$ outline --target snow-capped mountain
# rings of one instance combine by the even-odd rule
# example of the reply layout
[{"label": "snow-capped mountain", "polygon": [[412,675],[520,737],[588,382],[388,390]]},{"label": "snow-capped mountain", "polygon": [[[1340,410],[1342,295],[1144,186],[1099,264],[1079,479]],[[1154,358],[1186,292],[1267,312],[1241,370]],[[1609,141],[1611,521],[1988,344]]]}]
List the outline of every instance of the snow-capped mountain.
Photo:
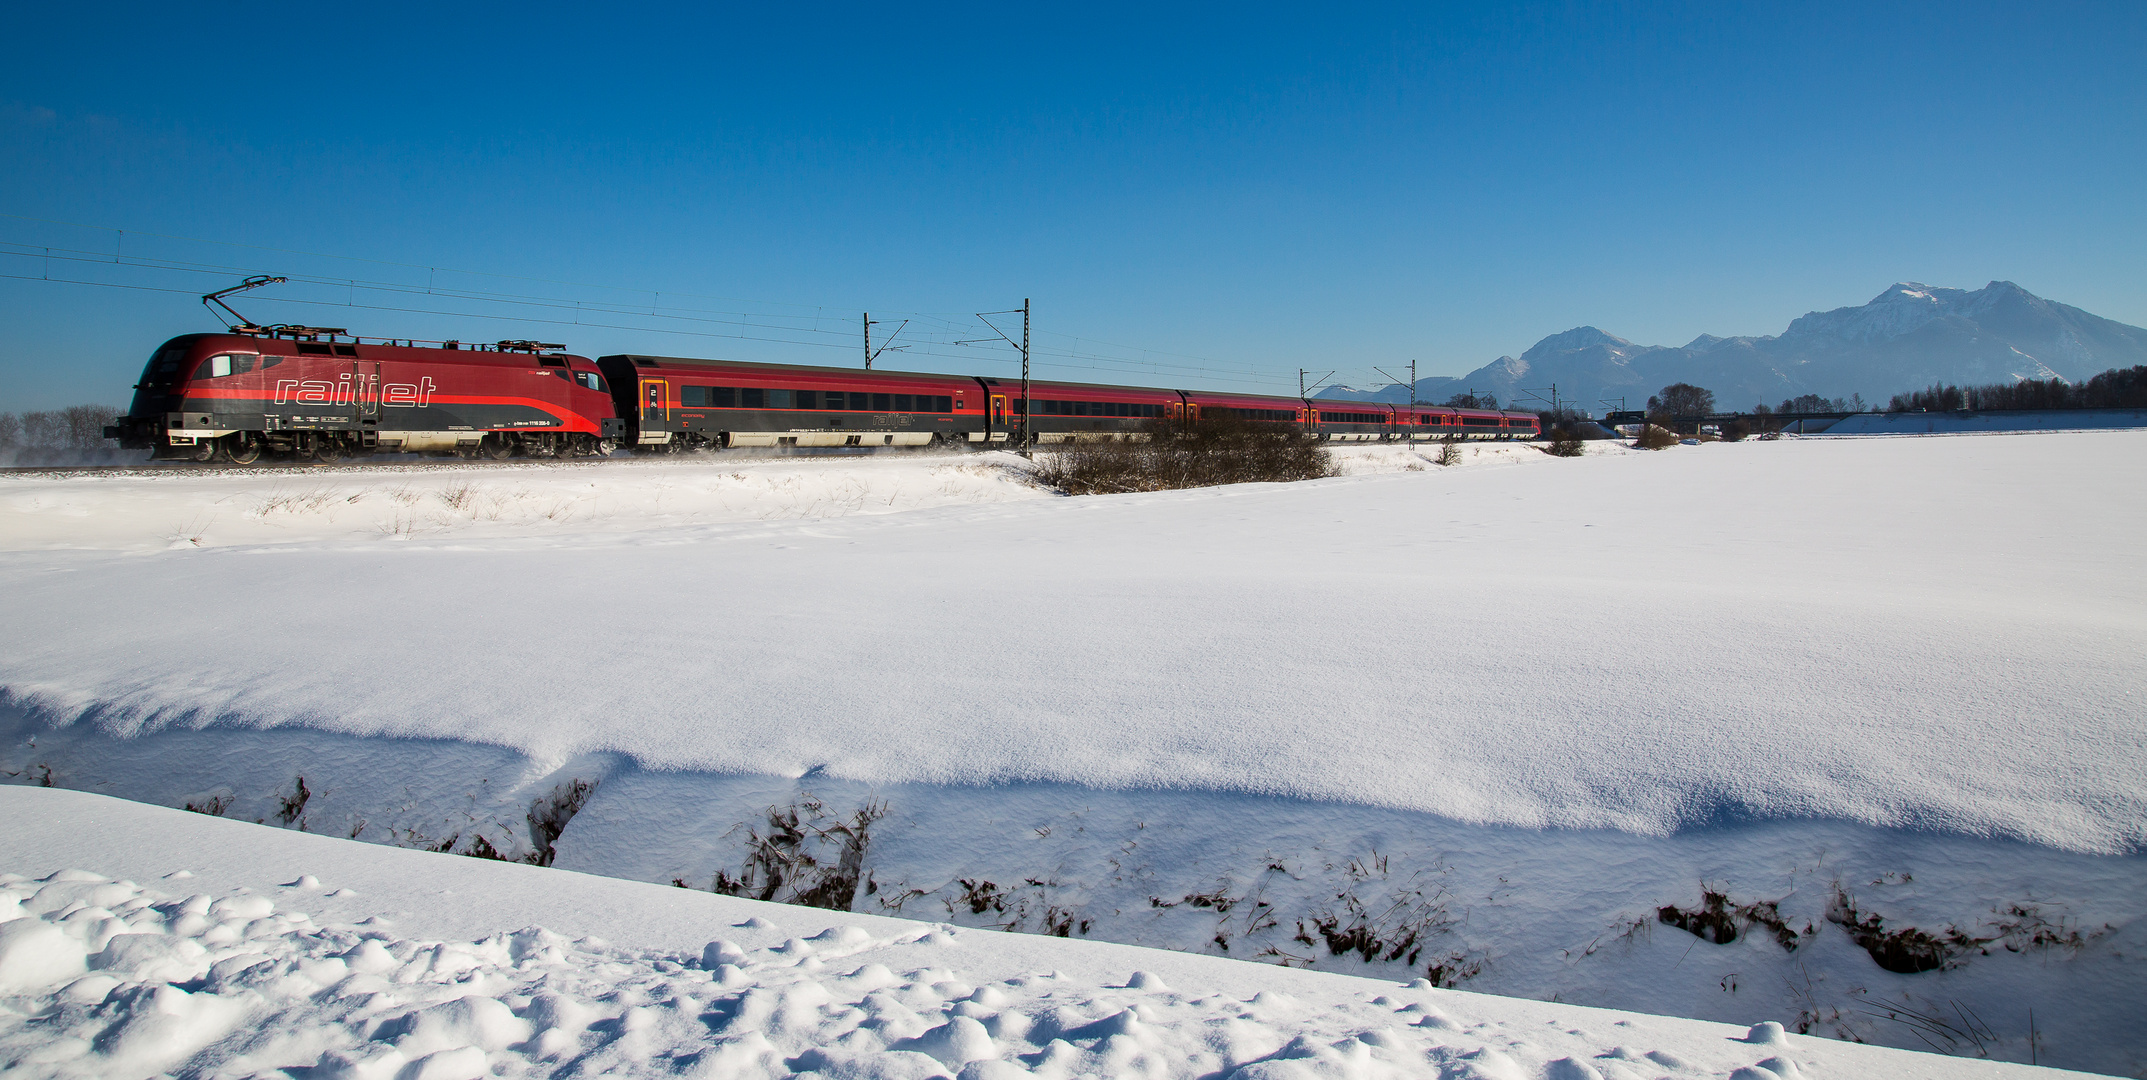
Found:
[{"label": "snow-capped mountain", "polygon": [[[1979,384],[2030,378],[2081,381],[2109,368],[2147,364],[2147,331],[2033,295],[2012,282],[1994,282],[1974,291],[1902,281],[1864,305],[1808,314],[1793,321],[1780,336],[1722,338],[1706,334],[1681,347],[1638,345],[1588,325],[1547,337],[1518,357],[1502,357],[1458,379],[1421,379],[1417,399],[1439,401],[1465,388],[1491,391],[1509,403],[1555,383],[1560,397],[1595,412],[1603,400],[1638,409],[1650,395],[1671,382],[1689,382],[1714,390],[1722,408],[1747,408],[1810,393],[1832,398],[1858,395],[1878,406],[1896,393],[1940,383]],[[1397,385],[1367,393],[1339,387],[1322,395],[1361,400],[1408,400],[1409,388]]]}]

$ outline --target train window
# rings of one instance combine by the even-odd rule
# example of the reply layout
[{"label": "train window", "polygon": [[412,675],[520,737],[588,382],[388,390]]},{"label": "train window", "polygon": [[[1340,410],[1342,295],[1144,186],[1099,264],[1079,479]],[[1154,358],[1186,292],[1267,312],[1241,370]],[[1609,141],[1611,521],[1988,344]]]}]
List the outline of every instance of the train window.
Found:
[{"label": "train window", "polygon": [[893,410],[897,412],[912,412],[912,395],[904,394],[895,394],[893,398]]},{"label": "train window", "polygon": [[548,372],[562,381],[575,382],[574,374],[562,368],[550,368]]},{"label": "train window", "polygon": [[250,372],[253,368],[257,357],[249,355],[218,354],[204,361],[195,374],[196,379],[221,377]]},{"label": "train window", "polygon": [[180,348],[167,348],[157,355],[156,370],[164,373],[175,372],[184,354],[184,350]]},{"label": "train window", "polygon": [[264,355],[261,359],[260,368],[265,369],[279,365],[283,361],[283,357],[276,355]]},{"label": "train window", "polygon": [[606,392],[606,387],[598,373],[594,372],[574,372],[575,379],[583,386],[599,393]]},{"label": "train window", "polygon": [[767,407],[773,409],[788,409],[793,407],[794,391],[787,389],[771,389],[767,391],[768,396]]},{"label": "train window", "polygon": [[727,387],[712,387],[711,392],[711,407],[722,408],[731,408],[737,406],[736,397],[738,392],[735,388]]},{"label": "train window", "polygon": [[892,407],[890,394],[873,394],[873,410],[879,412],[890,411]]},{"label": "train window", "polygon": [[856,411],[866,411],[870,409],[870,394],[862,392],[849,392],[849,409]]},{"label": "train window", "polygon": [[[947,412],[951,411],[953,407],[951,397],[944,395],[940,395],[935,398],[933,406],[930,411]],[[924,401],[924,397],[920,397],[920,404]]]},{"label": "train window", "polygon": [[812,390],[797,390],[796,395],[796,408],[803,410],[811,410],[816,408],[817,392]]},{"label": "train window", "polygon": [[688,408],[704,408],[708,406],[708,386],[686,385],[681,387],[681,406]]},{"label": "train window", "polygon": [[742,408],[758,409],[765,407],[765,390],[758,388],[742,388],[740,392]]}]

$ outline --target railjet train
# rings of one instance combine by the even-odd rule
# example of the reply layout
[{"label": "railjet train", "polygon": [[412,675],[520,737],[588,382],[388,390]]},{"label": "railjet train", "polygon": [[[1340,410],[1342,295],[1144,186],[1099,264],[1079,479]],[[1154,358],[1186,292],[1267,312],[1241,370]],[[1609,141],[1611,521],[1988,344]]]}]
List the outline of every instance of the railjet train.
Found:
[{"label": "railjet train", "polygon": [[384,452],[443,452],[494,458],[608,455],[623,446],[646,453],[735,447],[974,446],[1139,438],[1155,424],[1219,415],[1302,427],[1332,441],[1534,438],[1537,418],[1528,413],[1214,393],[1031,380],[1025,410],[1020,383],[995,378],[633,355],[584,358],[550,344],[522,341],[475,344],[358,338],[338,329],[242,324],[230,333],[183,335],[163,344],[149,359],[126,416],[104,432],[125,448],[150,450],[159,458],[250,464],[265,455],[318,462]]}]

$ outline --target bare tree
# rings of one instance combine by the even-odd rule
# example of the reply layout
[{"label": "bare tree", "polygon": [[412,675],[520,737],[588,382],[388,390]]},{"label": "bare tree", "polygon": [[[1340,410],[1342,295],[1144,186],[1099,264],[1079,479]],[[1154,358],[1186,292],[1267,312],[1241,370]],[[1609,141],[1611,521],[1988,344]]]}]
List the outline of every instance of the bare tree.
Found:
[{"label": "bare tree", "polygon": [[47,411],[30,411],[21,415],[22,446],[29,449],[45,449],[59,446],[62,428],[60,413]]},{"label": "bare tree", "polygon": [[1675,383],[1663,388],[1659,395],[1650,397],[1648,401],[1648,411],[1652,414],[1660,414],[1673,417],[1707,415],[1715,411],[1715,397],[1712,391],[1687,383]]},{"label": "bare tree", "polygon": [[86,404],[71,406],[61,411],[61,424],[67,449],[106,449],[117,445],[103,438],[103,429],[117,417],[118,410],[105,405]]},{"label": "bare tree", "polygon": [[27,450],[92,450],[113,448],[116,443],[103,437],[103,429],[118,416],[119,410],[106,406],[85,404],[55,410],[26,412],[19,415],[0,413],[0,449]]},{"label": "bare tree", "polygon": [[1491,410],[1499,409],[1499,404],[1496,395],[1488,391],[1480,394],[1466,393],[1453,395],[1444,403],[1446,407]]}]

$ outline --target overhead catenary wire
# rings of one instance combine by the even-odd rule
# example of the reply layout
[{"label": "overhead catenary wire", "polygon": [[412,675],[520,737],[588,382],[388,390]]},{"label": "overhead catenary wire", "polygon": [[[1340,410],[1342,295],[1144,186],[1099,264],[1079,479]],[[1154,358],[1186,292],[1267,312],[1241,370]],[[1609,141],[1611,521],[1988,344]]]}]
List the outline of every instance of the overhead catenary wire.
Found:
[{"label": "overhead catenary wire", "polygon": [[[401,293],[445,296],[482,302],[545,307],[567,310],[644,316],[642,305],[602,304],[584,300],[465,289],[444,289],[436,283],[440,272],[478,276],[509,277],[478,272],[281,249],[265,248],[305,255],[427,270],[427,284],[421,288],[413,284],[305,274],[285,274],[296,282],[350,289],[369,288]],[[1286,383],[1280,376],[1258,370],[1216,365],[1206,358],[1102,341],[1098,338],[1041,332],[1037,336],[1123,349],[1143,355],[1131,357],[1065,348],[1038,348],[1036,354],[1090,362],[1084,369],[1119,372],[1133,370],[1161,376],[1171,372],[1270,383]],[[647,306],[646,317],[737,324],[768,330],[773,320],[781,330],[841,338],[847,336],[847,326],[799,326],[797,322],[837,324],[843,320],[835,316],[723,311],[719,309],[675,307],[665,311],[659,301]],[[245,275],[260,272],[258,267],[152,258],[0,241],[0,253],[112,265],[178,270],[183,272]],[[974,344],[953,339],[975,331],[976,325],[938,313],[914,312],[910,317],[938,323],[947,339],[940,344]],[[447,315],[457,317],[492,317],[468,312],[450,312],[370,304],[371,309]],[[715,336],[778,343],[817,345],[826,343],[744,334],[720,334]],[[655,291],[610,286],[586,286],[619,291],[649,292],[654,301],[663,294]],[[278,297],[281,302],[302,302],[338,306],[366,306]],[[626,329],[651,329],[578,321],[578,325]],[[69,278],[66,283],[93,285],[105,283]],[[926,351],[923,355],[952,357],[958,354]],[[177,238],[195,242],[223,244],[228,242]],[[1197,362],[1181,363],[1152,357],[1166,357]],[[1084,368],[1084,365],[1057,364],[1053,366]],[[551,279],[509,278],[515,280],[547,281]],[[736,318],[707,318],[725,314]],[[255,245],[228,245],[251,248]],[[974,359],[969,353],[960,358]]]},{"label": "overhead catenary wire", "polygon": [[[699,337],[817,348],[855,349],[854,320],[817,305],[760,301],[476,271],[130,230],[139,236],[426,271],[424,284],[282,271],[296,285],[342,289],[343,300],[263,295],[254,301]],[[1115,379],[1137,374],[1160,380],[1192,377],[1271,385],[1285,394],[1294,380],[1283,374],[1216,362],[1210,358],[1111,342],[1091,336],[1038,331],[1032,356],[1058,370],[1096,372]],[[43,261],[41,274],[0,273],[0,278],[189,295],[196,290],[50,275],[52,262],[85,263],[206,276],[248,275],[265,272],[261,267],[125,254],[118,242],[109,252],[0,240],[0,255]],[[911,356],[1018,365],[1018,350],[978,348],[974,335],[985,327],[950,313],[911,312]],[[648,304],[444,286],[438,280],[442,274],[647,294]],[[399,297],[426,297],[507,308],[508,312],[485,312],[383,302],[360,302],[360,291]],[[790,310],[743,311],[662,302],[668,298],[691,298]],[[122,230],[1,213],[6,218],[112,232],[116,242]],[[655,320],[662,326],[609,321],[623,318]],[[572,313],[568,319],[539,315],[546,310]]]},{"label": "overhead catenary wire", "polygon": [[[298,249],[134,230],[137,236],[335,260],[428,271],[427,291],[434,290],[434,277],[441,273],[625,292],[649,293],[652,298],[651,312],[658,308],[663,291],[631,286],[619,286],[436,266],[432,265],[310,251]],[[1130,346],[1089,337],[1038,330],[1038,336],[1064,338],[1077,344],[1085,340],[1098,345],[1203,362],[1197,370],[1280,380],[1279,376],[1257,371],[1214,367],[1208,358],[1138,346]],[[672,289],[672,295],[734,303],[806,309],[816,312],[828,312],[827,306],[678,292]],[[110,232],[123,237],[124,229],[12,214],[0,213],[0,218]],[[916,318],[934,319],[946,324],[953,312],[892,312]],[[229,273],[259,272],[253,267],[225,266],[216,268]],[[810,317],[830,321],[847,320],[847,315],[818,314]],[[490,295],[505,299],[535,299],[522,294],[500,293]],[[178,264],[208,267],[213,264]],[[711,310],[687,308],[678,310]]]}]

